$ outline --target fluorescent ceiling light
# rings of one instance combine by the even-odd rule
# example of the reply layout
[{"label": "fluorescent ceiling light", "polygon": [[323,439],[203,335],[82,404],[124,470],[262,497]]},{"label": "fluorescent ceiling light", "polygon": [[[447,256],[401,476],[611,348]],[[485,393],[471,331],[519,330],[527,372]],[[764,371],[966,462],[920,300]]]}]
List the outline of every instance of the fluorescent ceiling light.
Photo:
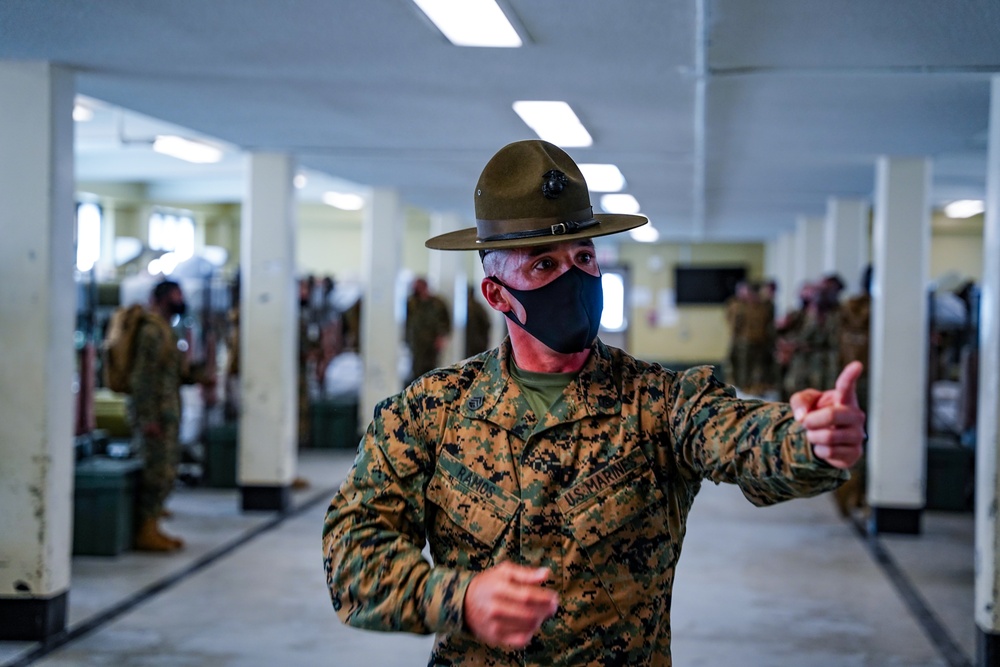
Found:
[{"label": "fluorescent ceiling light", "polygon": [[641,226],[631,229],[629,233],[632,239],[638,242],[649,243],[656,242],[659,238],[659,232],[651,223],[647,223]]},{"label": "fluorescent ceiling light", "polygon": [[512,108],[521,118],[541,139],[562,147],[585,147],[593,144],[591,136],[567,103],[562,101],[515,101]]},{"label": "fluorescent ceiling light", "polygon": [[601,197],[600,202],[600,206],[605,212],[613,214],[638,214],[640,210],[639,202],[630,194],[606,194]]},{"label": "fluorescent ceiling light", "polygon": [[157,136],[153,144],[154,151],[194,163],[212,163],[220,161],[222,157],[222,151],[210,145],[197,141],[188,140],[178,136],[168,135]]},{"label": "fluorescent ceiling light", "polygon": [[329,191],[322,194],[322,201],[326,204],[344,210],[354,211],[361,210],[364,205],[364,198],[358,194],[350,193],[342,193]]},{"label": "fluorescent ceiling light", "polygon": [[610,164],[578,164],[579,167],[587,183],[589,190],[595,192],[617,192],[623,189],[625,185],[625,178],[616,165]]},{"label": "fluorescent ceiling light", "polygon": [[985,212],[985,207],[984,202],[980,200],[957,200],[945,206],[944,211],[945,215],[950,218],[966,218]]},{"label": "fluorescent ceiling light", "polygon": [[445,36],[455,46],[485,47],[521,47],[522,42],[516,31],[502,10],[494,0],[414,0],[415,3]]}]

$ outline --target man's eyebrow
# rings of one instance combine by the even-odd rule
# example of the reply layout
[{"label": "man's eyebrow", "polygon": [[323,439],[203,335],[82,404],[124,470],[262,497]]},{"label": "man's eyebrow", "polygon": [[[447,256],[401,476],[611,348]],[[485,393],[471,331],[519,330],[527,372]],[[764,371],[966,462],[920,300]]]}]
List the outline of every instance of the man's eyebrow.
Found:
[{"label": "man's eyebrow", "polygon": [[[527,249],[527,255],[530,257],[536,257],[552,251],[556,244],[550,244],[546,245],[532,247]],[[588,239],[581,239],[575,242],[575,247],[585,247],[593,249],[594,245],[592,239],[586,238]]]}]

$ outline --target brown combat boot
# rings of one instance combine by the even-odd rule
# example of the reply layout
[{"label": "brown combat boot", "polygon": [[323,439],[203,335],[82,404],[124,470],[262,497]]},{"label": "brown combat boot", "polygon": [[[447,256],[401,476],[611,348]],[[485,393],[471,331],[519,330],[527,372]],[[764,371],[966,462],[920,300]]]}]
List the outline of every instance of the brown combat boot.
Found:
[{"label": "brown combat boot", "polygon": [[150,518],[142,521],[139,525],[136,532],[134,543],[134,549],[138,551],[163,552],[167,552],[174,551],[183,547],[183,541],[178,538],[171,537],[161,532],[156,519]]}]

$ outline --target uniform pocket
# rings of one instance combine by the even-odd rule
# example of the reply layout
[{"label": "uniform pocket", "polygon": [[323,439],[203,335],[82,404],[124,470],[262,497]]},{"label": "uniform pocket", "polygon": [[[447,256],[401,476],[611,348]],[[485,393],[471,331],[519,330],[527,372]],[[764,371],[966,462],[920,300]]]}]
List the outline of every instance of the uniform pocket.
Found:
[{"label": "uniform pocket", "polygon": [[670,539],[662,491],[641,450],[636,450],[619,462],[612,463],[569,488],[559,497],[558,504],[569,531],[588,559],[591,567],[620,613],[624,615],[635,602],[646,598],[664,584],[669,569]]},{"label": "uniform pocket", "polygon": [[520,504],[517,497],[467,467],[450,454],[444,452],[439,456],[435,472],[427,486],[426,498],[443,512],[453,525],[482,545],[492,548],[514,517]]}]

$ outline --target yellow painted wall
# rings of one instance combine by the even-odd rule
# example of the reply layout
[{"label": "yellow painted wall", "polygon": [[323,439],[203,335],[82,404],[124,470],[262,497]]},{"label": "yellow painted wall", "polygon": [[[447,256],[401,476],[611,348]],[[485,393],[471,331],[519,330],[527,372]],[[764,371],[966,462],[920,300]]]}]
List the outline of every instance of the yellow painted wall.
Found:
[{"label": "yellow painted wall", "polygon": [[[297,265],[301,272],[351,279],[360,278],[362,267],[362,235],[363,213],[343,211],[321,204],[303,204],[298,208]],[[430,234],[430,219],[426,213],[417,209],[405,208],[402,253],[402,268],[416,275],[426,275],[429,269],[430,252],[423,244]]]},{"label": "yellow painted wall", "polygon": [[929,269],[929,277],[933,280],[950,273],[978,282],[982,280],[983,262],[983,232],[984,216],[980,215],[958,220],[950,219],[938,214],[932,219],[932,234]]},{"label": "yellow painted wall", "polygon": [[343,211],[323,204],[304,204],[297,207],[298,227],[296,242],[296,265],[301,274],[313,274],[319,276],[331,275],[339,279],[348,278],[360,278],[362,259],[362,227],[363,211]]},{"label": "yellow painted wall", "polygon": [[414,276],[427,276],[430,265],[430,258],[432,251],[424,246],[424,242],[429,238],[431,226],[430,218],[425,212],[409,208],[406,211],[406,221],[402,252],[402,265],[404,269],[412,272]]},{"label": "yellow painted wall", "polygon": [[670,306],[674,287],[674,270],[679,265],[722,266],[746,265],[749,280],[763,279],[764,249],[762,244],[714,244],[622,244],[618,252],[619,263],[630,267],[633,297],[630,320],[629,351],[637,357],[654,361],[681,362],[722,362],[729,344],[722,305]]}]

